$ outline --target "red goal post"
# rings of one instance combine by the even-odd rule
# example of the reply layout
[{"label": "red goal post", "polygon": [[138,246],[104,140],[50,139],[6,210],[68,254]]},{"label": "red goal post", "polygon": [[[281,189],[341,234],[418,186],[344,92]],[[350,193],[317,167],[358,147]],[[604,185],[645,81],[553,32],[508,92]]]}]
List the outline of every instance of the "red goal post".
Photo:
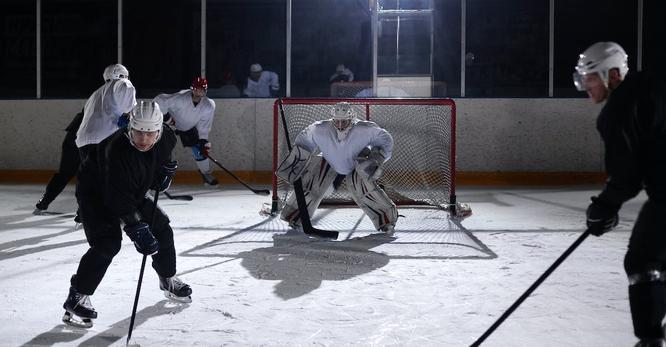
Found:
[{"label": "red goal post", "polygon": [[[456,105],[452,99],[444,98],[283,98],[282,102],[291,142],[306,127],[316,121],[330,118],[333,105],[339,102],[347,102],[351,104],[359,118],[372,121],[387,130],[395,138],[392,158],[384,164],[384,173],[378,182],[397,205],[428,205],[447,209],[456,202],[455,190],[456,162]],[[278,100],[274,103],[272,180],[273,210],[277,210],[279,200],[285,201],[290,185],[274,174],[280,161],[288,154]],[[353,203],[344,185],[324,199],[325,204],[342,204]]]}]

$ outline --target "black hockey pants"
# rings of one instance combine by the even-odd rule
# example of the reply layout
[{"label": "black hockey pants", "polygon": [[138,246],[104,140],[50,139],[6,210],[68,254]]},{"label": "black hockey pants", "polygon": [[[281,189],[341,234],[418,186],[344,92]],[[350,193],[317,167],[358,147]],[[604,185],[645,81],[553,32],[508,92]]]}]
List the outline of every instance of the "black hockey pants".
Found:
[{"label": "black hockey pants", "polygon": [[62,152],[58,171],[51,178],[46,187],[45,192],[41,201],[48,206],[63,190],[71,178],[75,176],[78,170],[81,161],[79,151],[75,143],[76,131],[68,131],[62,144]]},{"label": "black hockey pants", "polygon": [[[87,240],[90,246],[89,250],[82,257],[76,273],[71,280],[72,286],[79,292],[83,294],[92,295],[101,281],[114,256],[119,252],[123,233],[120,226],[119,219],[108,216],[102,204],[96,199],[88,199],[84,198],[79,200],[80,211]],[[160,277],[173,277],[176,272],[176,257],[173,238],[173,231],[170,226],[168,217],[161,209],[156,208],[155,225],[151,225],[151,231],[159,243],[159,251],[152,258],[152,266]],[[153,202],[146,197],[140,207],[142,221],[151,224],[152,218]],[[138,271],[138,267],[126,270],[130,272]],[[142,256],[137,253],[137,261]]]},{"label": "black hockey pants", "polygon": [[[661,322],[666,312],[666,284],[663,277],[666,272],[666,204],[648,200],[643,206],[635,223],[624,262],[625,271],[630,278],[637,278],[636,283],[629,285],[629,298],[635,335],[639,338],[659,338],[664,336]],[[655,269],[663,274],[661,279],[650,279],[649,272],[655,273]]]}]

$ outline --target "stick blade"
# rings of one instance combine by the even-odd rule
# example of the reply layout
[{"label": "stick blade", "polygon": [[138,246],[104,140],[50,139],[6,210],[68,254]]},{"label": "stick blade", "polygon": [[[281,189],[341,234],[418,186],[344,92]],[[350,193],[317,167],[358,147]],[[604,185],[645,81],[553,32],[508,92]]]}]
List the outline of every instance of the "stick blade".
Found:
[{"label": "stick blade", "polygon": [[323,238],[336,240],[339,236],[339,232],[336,231],[319,229],[313,227],[312,230],[308,230],[304,229],[304,233],[311,236],[315,236]]}]

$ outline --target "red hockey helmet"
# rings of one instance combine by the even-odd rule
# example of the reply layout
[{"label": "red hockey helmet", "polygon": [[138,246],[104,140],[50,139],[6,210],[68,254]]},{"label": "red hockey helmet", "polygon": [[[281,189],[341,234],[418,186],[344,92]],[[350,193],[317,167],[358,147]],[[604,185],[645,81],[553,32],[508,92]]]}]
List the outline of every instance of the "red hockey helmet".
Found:
[{"label": "red hockey helmet", "polygon": [[208,86],[208,83],[206,78],[202,77],[198,77],[194,79],[191,84],[191,89],[200,89],[207,90]]}]

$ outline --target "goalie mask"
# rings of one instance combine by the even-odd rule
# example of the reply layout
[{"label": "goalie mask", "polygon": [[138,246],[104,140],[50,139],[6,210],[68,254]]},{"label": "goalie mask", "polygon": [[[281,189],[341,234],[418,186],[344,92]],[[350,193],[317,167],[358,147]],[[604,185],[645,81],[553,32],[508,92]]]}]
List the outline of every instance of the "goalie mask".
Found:
[{"label": "goalie mask", "polygon": [[614,68],[619,69],[620,79],[623,80],[628,71],[628,56],[622,47],[618,44],[614,42],[597,42],[586,49],[583,53],[579,55],[579,59],[573,76],[574,84],[579,91],[586,91],[586,86],[584,80],[586,74],[598,73],[606,88],[608,88],[609,75],[609,71]]},{"label": "goalie mask", "polygon": [[332,121],[335,128],[337,132],[338,140],[343,141],[347,136],[353,125],[357,120],[354,112],[351,106],[348,102],[341,102],[334,105],[332,112]]},{"label": "goalie mask", "polygon": [[132,110],[130,114],[129,125],[127,135],[132,145],[140,151],[144,152],[149,150],[158,142],[161,137],[162,129],[163,115],[157,103],[155,102],[140,101]]}]

